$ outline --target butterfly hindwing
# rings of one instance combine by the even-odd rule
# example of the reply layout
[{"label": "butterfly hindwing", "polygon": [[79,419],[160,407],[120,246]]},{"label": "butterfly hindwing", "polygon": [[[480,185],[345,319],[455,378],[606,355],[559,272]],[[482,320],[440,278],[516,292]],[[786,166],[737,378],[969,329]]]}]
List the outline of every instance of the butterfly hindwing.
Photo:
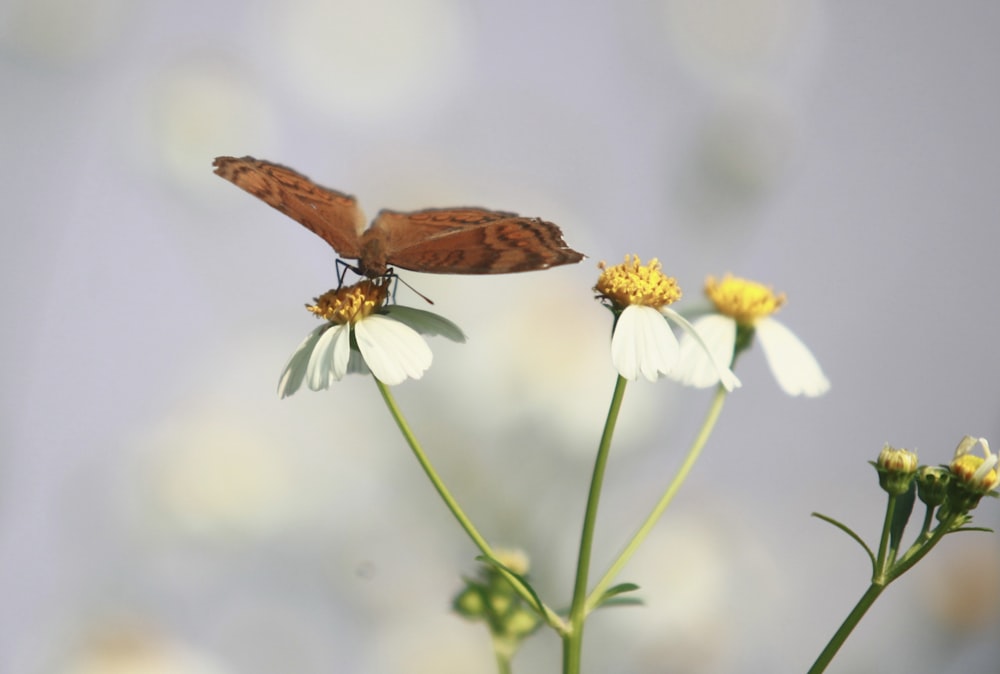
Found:
[{"label": "butterfly hindwing", "polygon": [[536,270],[583,260],[583,255],[566,246],[558,226],[537,218],[522,217],[512,213],[475,208],[448,208],[406,212],[384,210],[379,213],[372,226],[372,233],[380,231],[385,243],[385,256],[389,264],[410,270],[434,273],[476,274],[492,274]]}]

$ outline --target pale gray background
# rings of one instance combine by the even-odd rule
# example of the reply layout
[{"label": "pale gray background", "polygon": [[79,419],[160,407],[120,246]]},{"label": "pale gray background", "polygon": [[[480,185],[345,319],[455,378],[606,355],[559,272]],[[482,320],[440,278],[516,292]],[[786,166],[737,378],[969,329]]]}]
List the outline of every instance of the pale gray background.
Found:
[{"label": "pale gray background", "polygon": [[[607,347],[609,315],[591,299],[597,260],[658,256],[695,302],[705,275],[732,271],[773,285],[790,297],[779,317],[812,347],[834,386],[823,399],[790,399],[777,390],[757,348],[738,364],[745,388],[732,396],[704,457],[647,547],[621,577],[641,583],[647,606],[598,614],[588,626],[586,672],[768,673],[804,671],[866,586],[867,558],[848,538],[808,515],[821,510],[875,538],[884,501],[868,464],[885,441],[916,449],[925,463],[945,462],[964,433],[1000,440],[996,259],[1000,218],[1000,4],[993,2],[823,2],[819,0],[666,0],[634,2],[402,0],[250,1],[7,0],[0,5],[0,155],[3,165],[3,414],[0,431],[0,669],[11,674],[122,672],[218,673],[329,672],[468,674],[494,671],[484,630],[450,614],[447,603],[476,555],[422,477],[368,380],[355,376],[328,392],[278,401],[273,388],[286,358],[314,323],[300,305],[333,284],[333,254],[317,237],[211,174],[213,156],[251,154],[290,164],[322,183],[357,194],[367,210],[474,204],[538,215],[562,224],[568,241],[591,257],[578,267],[494,279],[405,276],[470,335],[464,347],[433,339],[435,363],[425,379],[398,387],[400,401],[443,474],[490,541],[527,549],[540,590],[555,606],[567,603],[587,475],[613,382]],[[995,535],[956,535],[888,592],[868,615],[831,672],[994,672],[1000,653],[1000,543]],[[596,575],[650,506],[700,423],[709,395],[644,381],[631,386],[609,473],[597,542]],[[519,672],[558,671],[558,640],[545,631],[515,661]],[[998,502],[990,500],[977,515],[983,525],[1000,526]]]}]

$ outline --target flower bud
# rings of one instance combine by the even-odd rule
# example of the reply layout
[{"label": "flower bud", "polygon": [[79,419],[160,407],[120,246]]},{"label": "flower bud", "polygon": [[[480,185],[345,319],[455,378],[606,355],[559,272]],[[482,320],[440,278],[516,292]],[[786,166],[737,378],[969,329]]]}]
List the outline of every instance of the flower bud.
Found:
[{"label": "flower bud", "polygon": [[951,476],[948,470],[939,466],[923,466],[917,473],[917,479],[918,496],[923,503],[931,507],[938,507],[945,501]]},{"label": "flower bud", "polygon": [[[496,644],[503,644],[504,649],[513,653],[521,641],[538,627],[540,619],[524,602],[505,575],[495,565],[483,564],[476,579],[465,579],[465,586],[454,598],[452,604],[454,610],[465,619],[485,622]],[[522,577],[529,571],[529,559],[523,551],[498,549],[495,554],[497,560],[506,569]]]},{"label": "flower bud", "polygon": [[873,464],[878,472],[880,486],[891,495],[899,496],[907,492],[916,474],[918,463],[917,455],[913,452],[900,448],[893,448],[887,442],[880,453],[877,462]]}]

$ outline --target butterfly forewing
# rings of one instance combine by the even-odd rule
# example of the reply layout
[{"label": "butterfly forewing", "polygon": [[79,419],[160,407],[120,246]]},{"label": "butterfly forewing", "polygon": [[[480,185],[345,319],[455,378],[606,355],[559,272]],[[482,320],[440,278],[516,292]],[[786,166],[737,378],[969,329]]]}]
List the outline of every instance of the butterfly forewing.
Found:
[{"label": "butterfly forewing", "polygon": [[306,227],[328,242],[342,257],[357,258],[360,254],[359,234],[366,224],[364,215],[352,196],[320,186],[301,174],[285,166],[251,158],[217,157],[214,162],[215,173],[262,200]]},{"label": "butterfly forewing", "polygon": [[422,272],[465,274],[493,274],[535,270],[581,261],[584,256],[566,246],[558,226],[537,218],[522,217],[512,213],[475,208],[430,209],[412,212],[381,211],[369,229],[363,232],[364,216],[353,197],[321,186],[288,167],[250,157],[217,157],[214,163],[216,173],[302,224],[328,242],[341,257],[359,260],[355,271],[373,278],[385,274],[389,265]]},{"label": "butterfly forewing", "polygon": [[371,232],[383,232],[386,259],[389,264],[410,270],[433,273],[490,274],[537,270],[582,260],[584,256],[566,246],[558,226],[537,218],[522,217],[512,213],[475,208],[455,208],[451,209],[430,209],[407,213],[383,210],[376,217]]}]

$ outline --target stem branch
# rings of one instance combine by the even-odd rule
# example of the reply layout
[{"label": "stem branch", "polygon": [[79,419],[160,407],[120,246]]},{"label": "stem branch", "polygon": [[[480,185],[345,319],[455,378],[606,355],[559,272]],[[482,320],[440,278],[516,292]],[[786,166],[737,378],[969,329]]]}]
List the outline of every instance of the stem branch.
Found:
[{"label": "stem branch", "polygon": [[688,476],[713,430],[721,412],[727,393],[724,387],[719,386],[702,426],[679,470],[659,501],[611,566],[589,595],[586,604],[586,612],[592,610],[621,570],[628,562],[651,531]]}]

